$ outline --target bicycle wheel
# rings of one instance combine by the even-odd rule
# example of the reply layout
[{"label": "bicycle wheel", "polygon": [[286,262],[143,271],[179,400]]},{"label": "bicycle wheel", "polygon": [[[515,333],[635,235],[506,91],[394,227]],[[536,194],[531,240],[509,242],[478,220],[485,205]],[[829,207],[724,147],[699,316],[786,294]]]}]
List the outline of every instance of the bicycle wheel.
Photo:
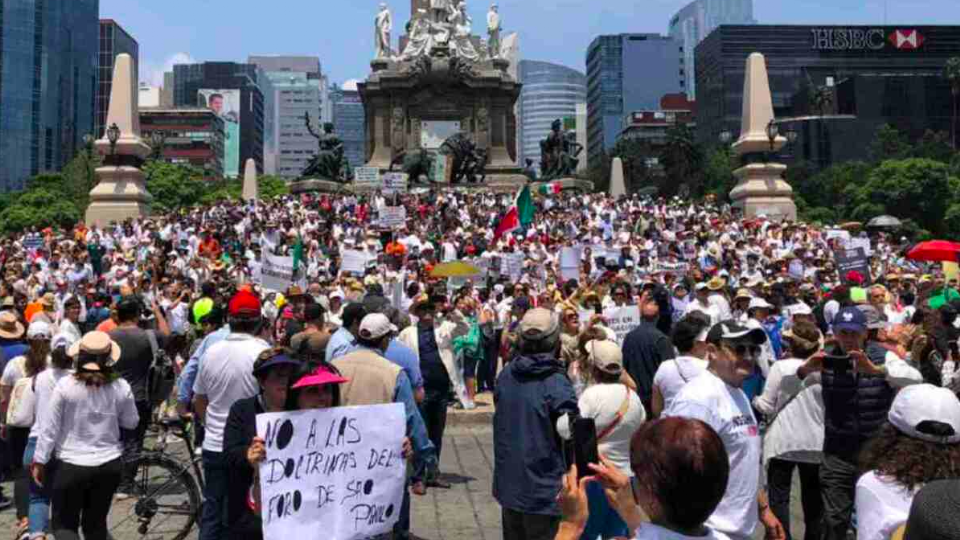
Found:
[{"label": "bicycle wheel", "polygon": [[182,540],[188,535],[199,518],[201,498],[197,483],[187,468],[174,459],[161,454],[141,454],[132,461],[136,464],[136,477],[128,500],[114,500],[107,523],[113,538],[138,538],[146,540]]}]

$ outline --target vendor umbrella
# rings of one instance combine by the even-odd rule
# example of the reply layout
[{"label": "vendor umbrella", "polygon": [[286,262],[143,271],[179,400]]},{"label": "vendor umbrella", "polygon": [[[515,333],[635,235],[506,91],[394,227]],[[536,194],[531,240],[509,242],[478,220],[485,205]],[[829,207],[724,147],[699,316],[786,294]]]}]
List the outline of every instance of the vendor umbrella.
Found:
[{"label": "vendor umbrella", "polygon": [[473,265],[460,261],[454,261],[436,265],[429,274],[434,278],[459,277],[473,277],[481,274],[481,270]]},{"label": "vendor umbrella", "polygon": [[869,221],[867,225],[868,228],[898,228],[902,226],[902,222],[895,217],[887,215],[883,215],[874,218]]},{"label": "vendor umbrella", "polygon": [[960,244],[943,240],[934,240],[932,241],[922,242],[913,247],[907,254],[907,259],[918,261],[939,262],[943,261],[952,262],[957,262],[960,251]]}]

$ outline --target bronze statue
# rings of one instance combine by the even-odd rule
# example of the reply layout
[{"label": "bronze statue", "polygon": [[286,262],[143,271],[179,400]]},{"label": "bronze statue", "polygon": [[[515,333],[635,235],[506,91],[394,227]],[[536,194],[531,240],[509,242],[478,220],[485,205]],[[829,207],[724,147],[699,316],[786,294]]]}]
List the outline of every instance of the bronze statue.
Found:
[{"label": "bronze statue", "polygon": [[333,123],[323,123],[323,133],[318,134],[311,125],[309,112],[305,112],[304,121],[309,133],[318,140],[318,151],[310,160],[307,166],[301,174],[301,178],[319,178],[341,183],[345,183],[350,180],[352,173],[349,163],[344,156],[344,146],[342,141],[333,131]]},{"label": "bronze statue", "polygon": [[421,177],[429,179],[434,163],[435,158],[431,152],[421,148],[413,148],[399,152],[397,154],[391,162],[390,171],[393,172],[398,170],[407,174],[411,184],[422,184]]},{"label": "bronze statue", "polygon": [[572,131],[566,134],[561,133],[561,120],[557,119],[552,123],[551,132],[548,137],[540,142],[541,150],[541,165],[540,180],[547,181],[574,175],[580,162],[578,156],[583,150],[583,145],[576,141],[576,134]]},{"label": "bronze statue", "polygon": [[462,133],[457,133],[448,138],[441,146],[440,154],[454,156],[451,175],[451,184],[470,183],[483,183],[486,178],[485,170],[488,158],[486,150],[477,148],[475,143]]}]

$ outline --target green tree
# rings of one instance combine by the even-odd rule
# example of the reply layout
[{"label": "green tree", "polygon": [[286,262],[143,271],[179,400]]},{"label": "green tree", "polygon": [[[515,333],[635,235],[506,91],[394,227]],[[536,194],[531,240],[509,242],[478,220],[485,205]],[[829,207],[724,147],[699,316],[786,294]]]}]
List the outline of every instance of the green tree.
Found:
[{"label": "green tree", "polygon": [[74,158],[63,168],[62,173],[66,188],[67,195],[74,201],[79,208],[85,210],[89,203],[89,194],[99,181],[96,174],[96,169],[101,166],[102,160],[91,145],[78,151]]},{"label": "green tree", "polygon": [[955,198],[951,189],[955,181],[950,178],[948,165],[928,159],[912,158],[903,160],[889,160],[882,163],[871,172],[866,183],[859,187],[855,184],[849,185],[846,192],[854,196],[850,217],[863,222],[880,214],[890,214],[905,219],[912,219],[922,228],[937,234],[944,232],[945,228],[944,218],[949,206]]},{"label": "green tree", "polygon": [[175,164],[154,160],[146,163],[143,168],[146,179],[146,185],[148,190],[153,197],[151,208],[153,212],[168,212],[200,204],[204,197],[211,187],[209,183],[204,180],[204,172],[196,167],[180,164]]},{"label": "green tree", "polygon": [[877,130],[870,144],[869,149],[870,155],[872,160],[877,163],[887,160],[897,160],[904,159],[910,156],[913,150],[907,138],[894,127],[889,124],[883,124]]},{"label": "green tree", "polygon": [[944,77],[950,82],[953,103],[951,130],[951,142],[953,150],[957,150],[957,143],[956,139],[958,116],[958,100],[960,100],[960,57],[952,57],[947,62],[944,69]]},{"label": "green tree", "polygon": [[8,205],[0,213],[0,221],[4,230],[9,232],[25,230],[30,227],[71,227],[80,220],[85,206],[79,206],[77,201],[70,196],[71,188],[61,174],[44,174],[31,178],[28,182],[25,190],[15,197],[7,200]]},{"label": "green tree", "polygon": [[728,197],[729,193],[736,185],[738,180],[733,173],[738,164],[738,158],[727,145],[721,145],[709,150],[706,154],[702,171],[702,184],[703,194],[714,194],[718,200],[724,200]]},{"label": "green tree", "polygon": [[290,192],[288,182],[281,177],[273,175],[266,175],[258,178],[258,185],[259,197],[263,200],[270,200],[282,196],[288,195]]},{"label": "green tree", "polygon": [[625,187],[628,193],[633,193],[649,185],[651,173],[647,164],[648,159],[654,156],[654,152],[648,143],[635,139],[621,139],[615,145],[610,153],[611,168],[613,158],[619,157],[623,163]]},{"label": "green tree", "polygon": [[945,132],[941,131],[935,132],[931,130],[926,130],[924,134],[915,146],[913,153],[914,157],[934,160],[950,164],[955,153],[951,144],[949,135]]},{"label": "green tree", "polygon": [[667,141],[660,153],[660,162],[664,169],[665,177],[661,180],[660,193],[665,196],[670,197],[681,191],[681,186],[686,186],[687,193],[693,194],[702,193],[702,187],[700,174],[704,159],[702,149],[696,144],[692,130],[687,125],[677,125],[667,130]]},{"label": "green tree", "polygon": [[872,171],[870,164],[854,161],[836,164],[816,173],[813,165],[805,162],[787,170],[787,180],[794,189],[796,194],[807,204],[806,216],[816,215],[817,221],[836,223],[847,216],[854,194],[847,192],[848,186],[860,186]]}]

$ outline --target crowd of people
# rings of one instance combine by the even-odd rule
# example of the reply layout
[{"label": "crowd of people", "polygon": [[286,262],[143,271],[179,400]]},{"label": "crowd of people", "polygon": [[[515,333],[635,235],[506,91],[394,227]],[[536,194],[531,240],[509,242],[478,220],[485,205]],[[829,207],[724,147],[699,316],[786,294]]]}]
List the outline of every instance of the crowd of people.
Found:
[{"label": "crowd of people", "polygon": [[[439,467],[448,410],[484,407],[477,395],[493,393],[494,496],[501,507],[505,540],[652,538],[749,539],[761,524],[768,539],[844,539],[852,530],[865,540],[954,538],[960,488],[960,293],[951,268],[907,259],[908,239],[887,232],[847,230],[742,216],[725,204],[564,192],[538,198],[532,222],[498,235],[513,196],[484,191],[422,190],[416,194],[287,196],[271,201],[225,203],[99,227],[33,230],[0,239],[0,406],[3,470],[14,482],[13,499],[0,492],[0,506],[17,506],[17,538],[107,538],[110,505],[137,495],[135,471],[129,466],[159,416],[180,418],[192,426],[204,468],[200,539],[262,538],[258,468],[268,453],[254,421],[260,413],[388,403],[403,404],[407,426],[402,450],[410,471],[394,539],[410,538],[410,497],[451,486]],[[576,424],[591,419],[600,458],[578,472]],[[804,526],[790,522],[794,472],[799,478]],[[866,257],[855,270],[835,255],[855,244]],[[273,259],[293,260],[291,279],[277,287]],[[380,215],[404,205],[407,221],[385,225]]]}]

